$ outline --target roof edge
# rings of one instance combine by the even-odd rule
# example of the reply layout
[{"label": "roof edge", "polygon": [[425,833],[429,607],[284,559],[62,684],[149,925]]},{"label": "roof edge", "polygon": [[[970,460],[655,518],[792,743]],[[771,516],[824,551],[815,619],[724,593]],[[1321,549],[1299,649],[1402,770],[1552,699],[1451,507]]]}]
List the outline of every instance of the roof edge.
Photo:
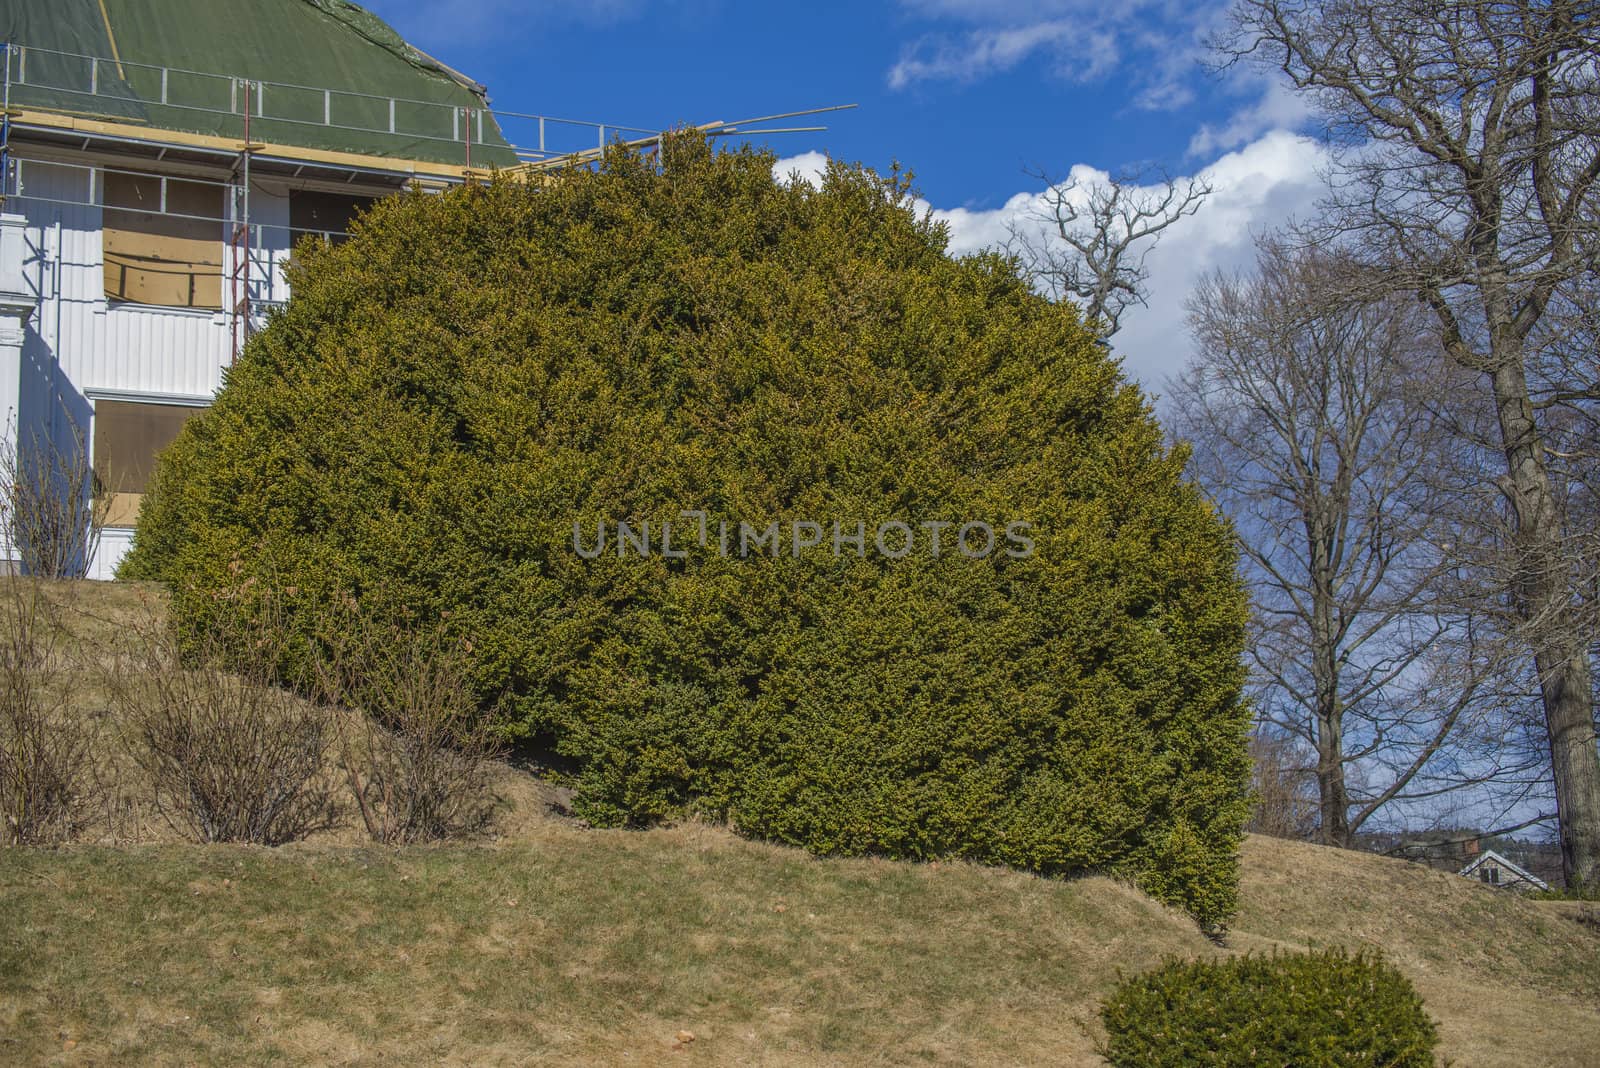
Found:
[{"label": "roof edge", "polygon": [[1485,862],[1492,859],[1500,865],[1510,870],[1519,877],[1544,889],[1549,889],[1549,884],[1493,850],[1485,850],[1475,859],[1457,873],[1462,876],[1469,875]]}]

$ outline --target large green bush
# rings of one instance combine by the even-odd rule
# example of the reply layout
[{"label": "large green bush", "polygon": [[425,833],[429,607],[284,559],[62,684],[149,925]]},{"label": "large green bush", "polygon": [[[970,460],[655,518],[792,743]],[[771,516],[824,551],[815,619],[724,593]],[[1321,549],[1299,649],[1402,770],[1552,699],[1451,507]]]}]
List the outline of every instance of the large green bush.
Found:
[{"label": "large green bush", "polygon": [[[903,181],[835,165],[820,188],[773,181],[770,153],[712,153],[698,137],[671,140],[659,161],[615,151],[597,172],[573,171],[536,186],[509,182],[382,202],[346,244],[298,252],[291,304],[248,347],[213,408],[192,421],[160,463],[124,574],[171,581],[182,626],[204,628],[249,576],[297,589],[298,625],[314,639],[320,602],[347,590],[373,615],[450,620],[472,644],[481,693],[507,697],[515,731],[572,759],[577,812],[598,824],[637,825],[694,811],[729,818],[741,831],[825,853],[971,857],[1046,872],[1111,870],[1214,923],[1232,911],[1246,778],[1240,657],[1244,606],[1228,530],[1181,477],[1184,454],[1167,450],[1146,402],[1068,309],[1038,298],[1001,257],[947,258],[944,229],[915,212]],[[912,554],[891,560],[872,545],[878,524],[990,521],[1002,540],[992,554],[972,559],[920,528]],[[599,521],[673,527],[681,558],[575,552],[574,522],[590,550]],[[761,530],[780,521],[784,552],[737,555],[739,522]],[[791,556],[793,522],[821,524],[824,543]],[[831,546],[834,520],[846,536],[864,523],[867,551]],[[695,508],[709,517],[705,548],[680,512]],[[1029,522],[1031,557],[1003,528]],[[733,524],[730,556],[718,549],[721,522]]]},{"label": "large green bush", "polygon": [[1237,957],[1222,961],[1175,961],[1124,982],[1104,1002],[1100,1016],[1109,1036],[1102,1052],[1115,1068],[1227,1068],[1368,1066],[1372,1068],[1432,1068],[1438,1034],[1409,980],[1379,957],[1332,948],[1308,953]]}]

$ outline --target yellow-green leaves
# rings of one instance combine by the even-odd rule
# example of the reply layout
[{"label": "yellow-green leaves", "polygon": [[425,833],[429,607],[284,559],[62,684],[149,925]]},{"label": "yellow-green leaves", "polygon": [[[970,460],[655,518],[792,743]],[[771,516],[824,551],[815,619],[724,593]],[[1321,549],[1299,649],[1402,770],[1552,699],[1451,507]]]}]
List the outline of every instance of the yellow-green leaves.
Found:
[{"label": "yellow-green leaves", "polygon": [[[215,592],[259,570],[307,592],[352,590],[371,614],[448,620],[472,641],[483,696],[508,694],[517,733],[570,759],[578,812],[598,824],[640,824],[701,810],[749,833],[827,853],[976,858],[1047,872],[1124,871],[1211,923],[1231,912],[1246,779],[1240,657],[1244,608],[1227,531],[1183,481],[1144,402],[1067,309],[1036,297],[1003,258],[949,259],[942,230],[913,213],[902,181],[835,165],[819,188],[773,182],[770,153],[713,151],[690,135],[667,143],[664,169],[618,150],[596,172],[572,171],[537,187],[507,182],[380,203],[349,242],[302,258],[291,305],[251,344],[214,408],[195,420],[162,462],[126,571],[174,583],[176,614],[190,628],[211,625]],[[688,534],[684,511],[703,513],[709,537],[682,556],[574,552],[575,522],[591,545],[599,523]],[[791,553],[794,523],[911,526],[918,543],[901,559],[818,546]],[[949,549],[961,523],[1030,523],[1033,554],[970,557]],[[720,524],[781,525],[785,552],[723,555],[716,534]],[[923,523],[953,523],[936,557]],[[311,607],[297,623],[312,641],[320,625]]]}]

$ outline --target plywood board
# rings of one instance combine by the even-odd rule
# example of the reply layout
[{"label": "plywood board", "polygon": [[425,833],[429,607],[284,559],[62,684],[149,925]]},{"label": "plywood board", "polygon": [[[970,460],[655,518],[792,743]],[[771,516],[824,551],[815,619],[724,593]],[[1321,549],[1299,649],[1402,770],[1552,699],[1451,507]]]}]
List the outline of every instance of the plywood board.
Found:
[{"label": "plywood board", "polygon": [[155,457],[175,439],[187,420],[204,409],[194,406],[100,399],[95,404],[93,446],[94,471],[104,490],[119,495],[141,494],[146,490],[155,466]]},{"label": "plywood board", "polygon": [[103,244],[105,292],[109,299],[168,306],[213,309],[222,308],[224,190],[220,185],[167,178],[165,212],[162,208],[160,176],[108,172],[104,173],[104,209]]}]

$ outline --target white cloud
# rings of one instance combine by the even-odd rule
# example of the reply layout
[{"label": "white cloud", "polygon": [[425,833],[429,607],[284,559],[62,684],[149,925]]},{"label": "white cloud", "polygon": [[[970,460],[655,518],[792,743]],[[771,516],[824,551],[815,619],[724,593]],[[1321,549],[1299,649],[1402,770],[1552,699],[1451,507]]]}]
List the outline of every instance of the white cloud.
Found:
[{"label": "white cloud", "polygon": [[[1031,227],[1037,225],[1038,216],[1045,206],[1043,191],[1014,193],[999,209],[975,210],[965,208],[933,209],[935,218],[945,223],[950,233],[949,251],[954,255],[963,255],[989,248],[1000,248],[1010,238],[1012,226]],[[1071,168],[1067,178],[1083,189],[1108,180],[1108,173],[1079,163]],[[932,206],[925,202],[918,202],[919,211]]]},{"label": "white cloud", "polygon": [[[907,47],[886,78],[891,89],[902,89],[919,81],[944,80],[970,82],[992,74],[1009,70],[1035,53],[1046,49],[1059,54],[1080,38],[1081,32],[1068,21],[1045,21],[1021,26],[971,31],[957,36],[929,35]],[[1114,41],[1101,39],[1090,65],[1097,74],[1115,63]]]},{"label": "white cloud", "polygon": [[1104,78],[1115,70],[1125,73],[1132,105],[1145,110],[1169,110],[1188,105],[1195,98],[1190,84],[1199,72],[1205,34],[1216,25],[1229,6],[1226,0],[1124,0],[1120,4],[1096,0],[902,0],[902,5],[913,17],[946,25],[909,43],[886,75],[891,90],[934,81],[970,82],[1011,69],[1032,58],[1045,57],[1057,77],[1081,83]]},{"label": "white cloud", "polygon": [[773,176],[776,181],[787,184],[796,173],[800,180],[807,182],[815,187],[820,187],[822,178],[828,163],[828,158],[824,153],[814,150],[777,160],[772,167]]},{"label": "white cloud", "polygon": [[[1229,270],[1247,266],[1254,257],[1253,236],[1309,213],[1324,190],[1321,173],[1328,160],[1326,149],[1311,140],[1279,129],[1221,157],[1198,172],[1214,189],[1197,214],[1171,225],[1148,256],[1148,307],[1135,307],[1124,314],[1122,330],[1112,340],[1130,375],[1157,390],[1165,378],[1180,371],[1190,354],[1184,303],[1200,276],[1215,268]],[[964,208],[935,209],[934,215],[949,226],[951,253],[959,255],[1005,244],[1011,224],[1025,225],[1040,202],[1040,192],[1019,192],[996,210],[976,211]],[[1106,173],[1080,164],[1070,173],[1082,186],[1106,180]]]},{"label": "white cloud", "polygon": [[1156,81],[1140,90],[1135,96],[1133,101],[1136,107],[1145,111],[1174,111],[1187,106],[1195,100],[1195,93],[1189,86],[1176,79],[1165,79]]},{"label": "white cloud", "polygon": [[1187,152],[1190,157],[1202,157],[1243,145],[1273,129],[1294,130],[1302,128],[1314,112],[1304,94],[1298,93],[1278,79],[1270,79],[1264,85],[1260,96],[1254,103],[1239,110],[1219,127],[1208,124],[1203,125],[1190,141]]},{"label": "white cloud", "polygon": [[1174,225],[1149,256],[1149,307],[1131,310],[1124,316],[1124,328],[1113,338],[1115,351],[1124,356],[1128,372],[1158,391],[1164,378],[1179,373],[1191,354],[1184,303],[1202,275],[1213,269],[1233,270],[1246,267],[1254,260],[1254,236],[1309,214],[1326,191],[1322,175],[1329,161],[1326,148],[1307,138],[1276,130],[1222,157],[1200,172],[1215,189],[1197,214]]}]

